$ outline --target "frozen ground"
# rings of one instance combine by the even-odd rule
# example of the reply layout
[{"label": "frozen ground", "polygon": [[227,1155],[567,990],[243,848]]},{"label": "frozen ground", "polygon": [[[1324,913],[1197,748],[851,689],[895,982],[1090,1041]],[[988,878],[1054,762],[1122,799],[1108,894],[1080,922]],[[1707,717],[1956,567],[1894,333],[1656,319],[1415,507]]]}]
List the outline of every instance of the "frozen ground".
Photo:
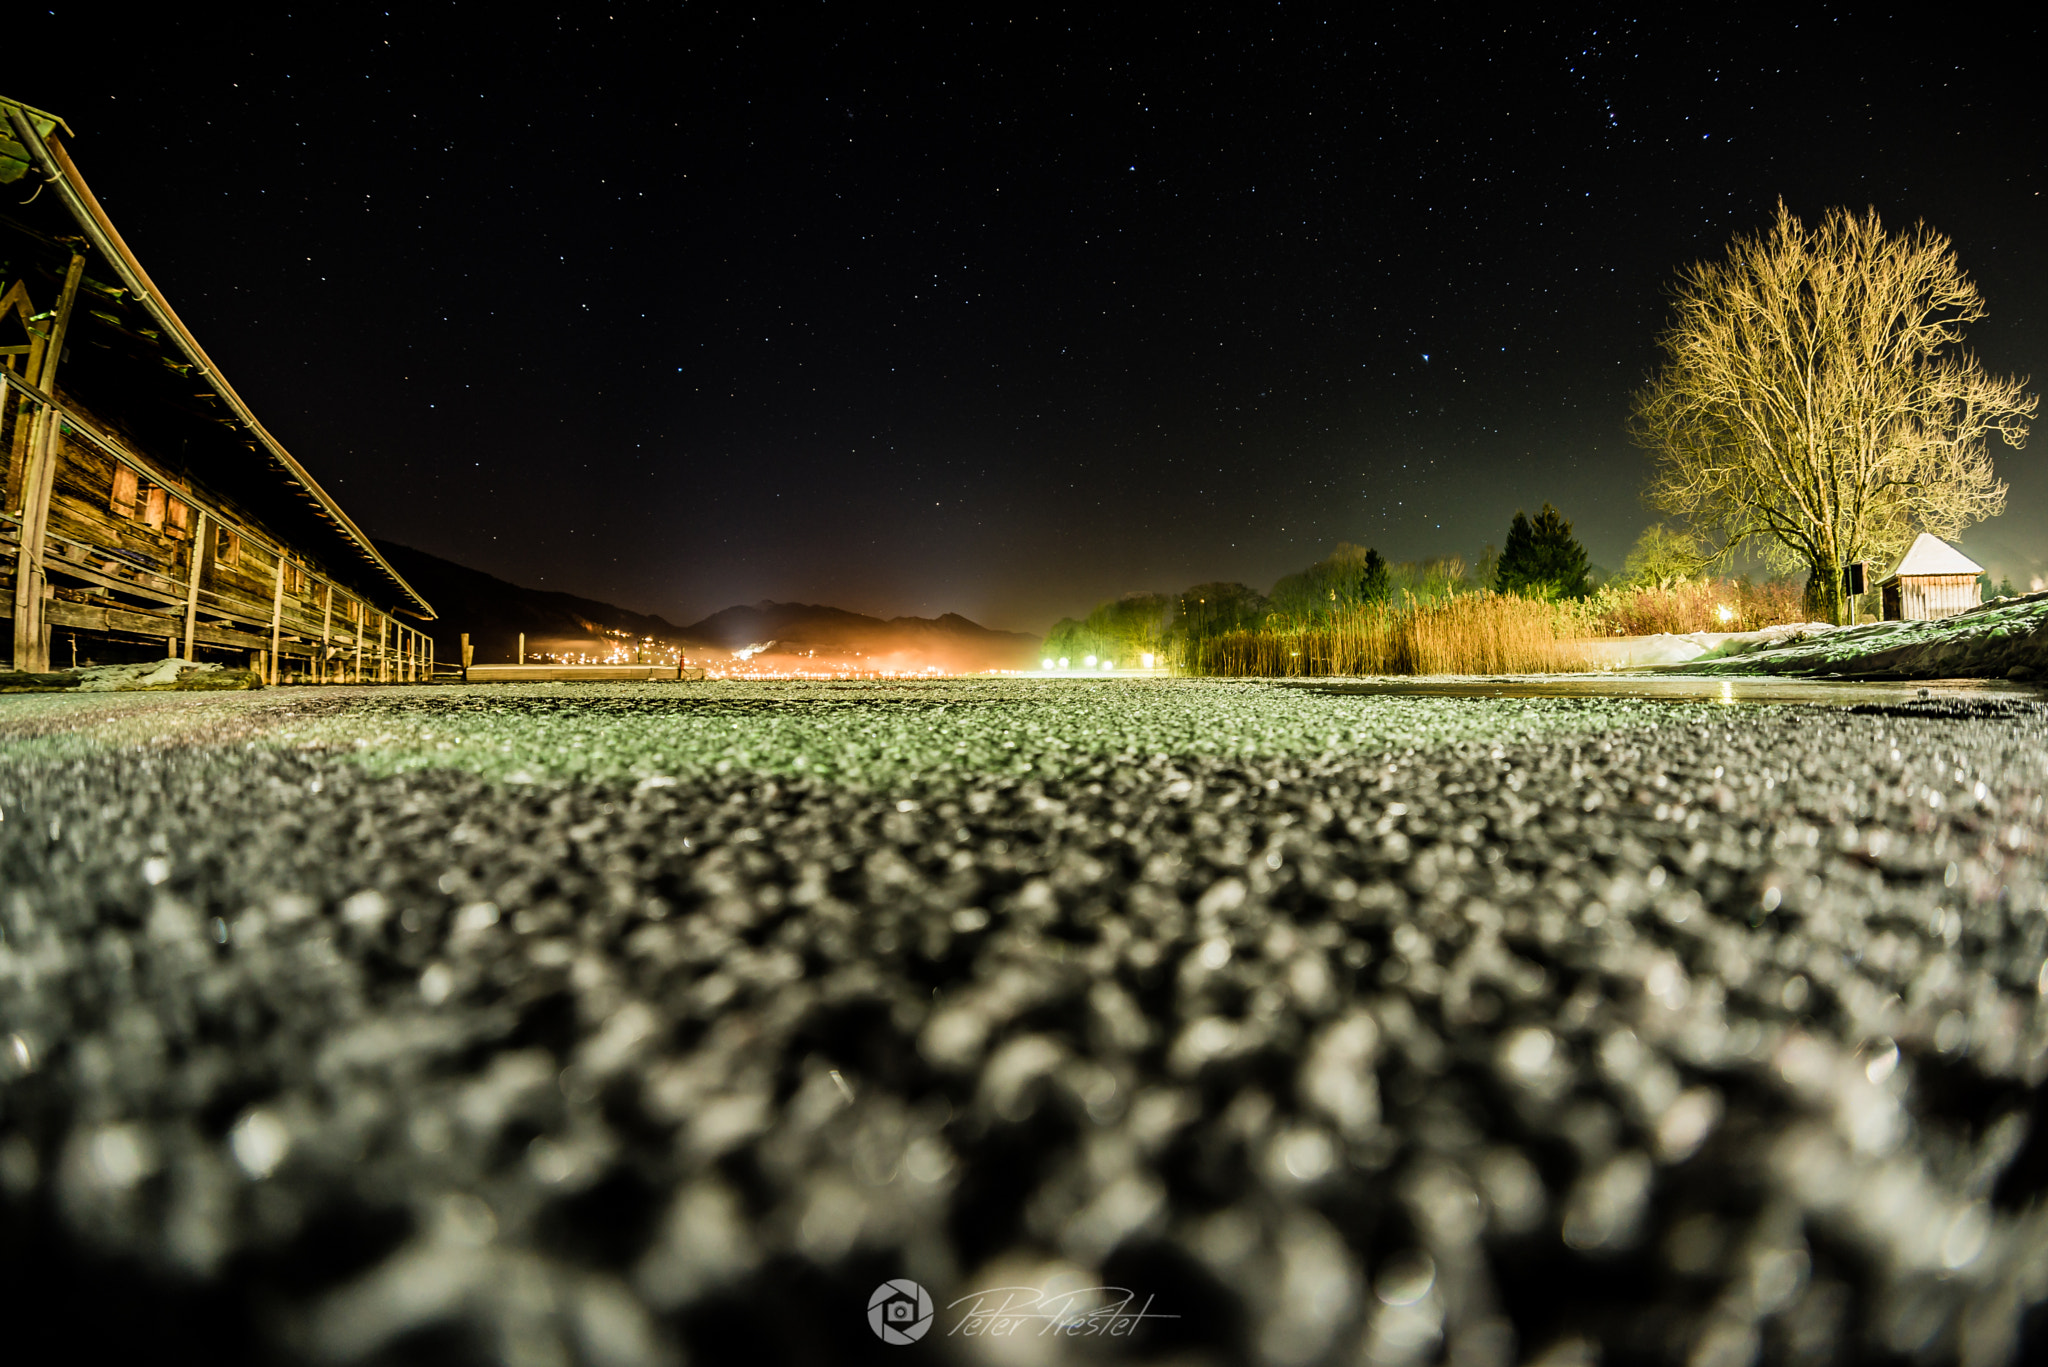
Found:
[{"label": "frozen ground", "polygon": [[[906,684],[567,685],[0,698],[0,1257],[14,1334],[87,1359],[179,1347],[221,1361],[592,1363],[1085,1360],[1102,1354],[1187,1362],[2016,1361],[2042,1350],[2048,1285],[2047,708],[2021,697],[1895,696],[1852,708],[1620,698],[1384,696],[1242,682],[958,682]],[[868,1330],[869,1293],[893,1276],[918,1280],[940,1308],[920,1343],[890,1347]],[[957,1300],[1000,1286],[1054,1293],[1067,1321],[966,1319]],[[1155,1319],[1074,1318],[1098,1283],[1129,1288]]]},{"label": "frozen ground", "polygon": [[[2048,680],[2048,592],[2013,598],[2000,598],[1959,614],[1930,621],[1880,621],[1842,629],[1811,624],[1726,639],[1703,654],[1672,656],[1671,668],[1694,674],[1777,674],[1848,679],[1951,679],[1958,678]],[[1660,638],[1678,643],[1688,638]]]}]

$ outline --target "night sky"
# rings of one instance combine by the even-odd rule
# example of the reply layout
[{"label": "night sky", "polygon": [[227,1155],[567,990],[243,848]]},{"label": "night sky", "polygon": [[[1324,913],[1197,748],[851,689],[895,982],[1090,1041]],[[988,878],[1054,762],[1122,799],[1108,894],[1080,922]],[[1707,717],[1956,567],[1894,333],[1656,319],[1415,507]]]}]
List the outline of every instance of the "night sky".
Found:
[{"label": "night sky", "polygon": [[[103,6],[9,15],[11,62],[4,92],[68,119],[75,159],[140,259],[259,415],[367,530],[523,583],[573,591],[685,622],[734,602],[794,598],[887,615],[951,612],[1030,632],[1122,592],[1237,578],[1262,589],[1348,539],[1398,559],[1478,552],[1521,509],[1553,500],[1610,569],[1654,515],[1638,499],[1649,465],[1623,432],[1628,394],[1648,376],[1674,270],[1766,225],[1779,196],[1809,219],[1839,203],[1947,232],[1991,308],[1969,340],[1990,369],[2048,378],[2048,232],[2038,26],[1813,12],[1710,21],[1620,17],[1327,19],[1287,4],[1117,20],[1086,6],[968,19],[968,5],[909,22],[865,18],[880,7],[583,6],[546,19],[477,3],[226,16],[192,6],[119,28]],[[1995,573],[2048,576],[2048,431],[2001,459],[2009,511],[1961,539]]]}]

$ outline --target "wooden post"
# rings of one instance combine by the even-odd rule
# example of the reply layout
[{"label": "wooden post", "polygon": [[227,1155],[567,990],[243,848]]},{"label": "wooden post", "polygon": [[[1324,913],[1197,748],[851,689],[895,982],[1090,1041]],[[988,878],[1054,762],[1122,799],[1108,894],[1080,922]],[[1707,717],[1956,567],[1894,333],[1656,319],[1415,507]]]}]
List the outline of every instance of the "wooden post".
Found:
[{"label": "wooden post", "polygon": [[49,500],[43,475],[55,465],[58,424],[56,413],[38,404],[33,416],[23,482],[25,491],[15,579],[13,660],[16,670],[38,672],[47,670],[48,662],[41,648],[45,576],[41,563]]},{"label": "wooden post", "polygon": [[[45,574],[42,563],[55,466],[60,454],[61,419],[56,411],[39,405],[32,426],[23,481],[22,517],[16,569],[13,656],[15,669],[41,673],[49,668],[44,601]],[[44,393],[56,396],[54,388],[69,322],[85,262],[83,253],[72,255],[38,374],[31,378]]]},{"label": "wooden post", "polygon": [[190,661],[193,657],[197,600],[203,563],[207,544],[207,514],[202,508],[196,515],[190,553],[190,562],[185,608],[182,658]]},{"label": "wooden post", "polygon": [[518,635],[518,642],[516,663],[523,666],[525,662],[525,633],[521,632]]},{"label": "wooden post", "polygon": [[388,615],[380,614],[380,628],[377,652],[377,682],[382,683],[388,682],[387,644],[391,621]]},{"label": "wooden post", "polygon": [[281,620],[286,560],[283,548],[278,548],[276,558],[269,658],[269,678],[265,681],[274,686],[279,682],[279,653],[281,642]]},{"label": "wooden post", "polygon": [[474,652],[469,633],[462,633],[460,637],[460,658],[463,680],[467,682],[467,672],[473,661]]},{"label": "wooden post", "polygon": [[354,620],[353,632],[353,682],[360,685],[363,681],[362,664],[363,633],[365,624],[363,619],[364,614],[361,605]]},{"label": "wooden post", "polygon": [[320,662],[317,681],[324,684],[328,681],[328,671],[331,648],[332,604],[332,582],[323,585],[323,615]]}]

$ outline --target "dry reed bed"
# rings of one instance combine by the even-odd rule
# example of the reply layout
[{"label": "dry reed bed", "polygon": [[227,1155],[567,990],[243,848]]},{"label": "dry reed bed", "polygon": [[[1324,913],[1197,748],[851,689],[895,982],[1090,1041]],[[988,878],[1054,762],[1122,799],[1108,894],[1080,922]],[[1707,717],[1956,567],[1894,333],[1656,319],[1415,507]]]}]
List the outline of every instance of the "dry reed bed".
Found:
[{"label": "dry reed bed", "polygon": [[1402,606],[1372,605],[1335,612],[1323,623],[1232,632],[1186,641],[1176,668],[1188,674],[1267,677],[1362,675],[1542,673],[1572,672],[1594,667],[1588,654],[1572,640],[1559,638],[1557,613],[1550,604],[1491,594],[1471,594],[1424,604],[1411,600]]},{"label": "dry reed bed", "polygon": [[1287,623],[1185,639],[1168,648],[1168,660],[1179,673],[1208,676],[1285,677],[1380,675],[1569,673],[1601,668],[1604,657],[1591,646],[1600,639],[1639,635],[1745,631],[1804,618],[1797,585],[1721,581],[1687,581],[1672,586],[1605,589],[1585,600],[1551,603],[1486,592],[1425,601],[1404,594],[1398,603],[1339,608],[1317,621]]}]

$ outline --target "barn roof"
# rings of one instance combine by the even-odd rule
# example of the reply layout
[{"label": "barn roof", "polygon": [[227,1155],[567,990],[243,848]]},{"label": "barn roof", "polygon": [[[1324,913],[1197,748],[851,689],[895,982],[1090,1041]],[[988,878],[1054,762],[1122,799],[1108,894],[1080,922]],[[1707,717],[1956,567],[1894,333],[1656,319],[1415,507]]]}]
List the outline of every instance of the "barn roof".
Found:
[{"label": "barn roof", "polygon": [[1929,533],[1922,532],[1889,577],[1893,579],[1904,577],[1974,575],[1984,572],[1982,567],[1945,542]]}]

